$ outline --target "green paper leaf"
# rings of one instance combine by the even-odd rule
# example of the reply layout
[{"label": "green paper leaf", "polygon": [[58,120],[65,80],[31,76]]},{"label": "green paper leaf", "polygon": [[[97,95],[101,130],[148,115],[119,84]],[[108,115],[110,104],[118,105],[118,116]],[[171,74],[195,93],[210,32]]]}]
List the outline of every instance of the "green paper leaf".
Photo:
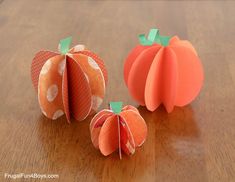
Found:
[{"label": "green paper leaf", "polygon": [[139,40],[140,44],[145,45],[145,46],[148,45],[152,45],[152,42],[146,39],[145,35],[144,34],[140,34],[139,36]]},{"label": "green paper leaf", "polygon": [[158,36],[160,37],[161,45],[166,46],[170,45],[169,44],[170,38],[172,37],[168,36]]},{"label": "green paper leaf", "polygon": [[66,54],[69,50],[72,39],[72,37],[67,37],[67,38],[60,40],[60,51],[62,54]]},{"label": "green paper leaf", "polygon": [[160,35],[158,34],[155,38],[155,43],[161,44]]},{"label": "green paper leaf", "polygon": [[110,102],[110,107],[112,111],[116,114],[119,114],[120,113],[122,109],[122,104],[124,103],[120,102]]},{"label": "green paper leaf", "polygon": [[156,39],[159,35],[159,30],[157,29],[150,29],[148,36],[148,40],[152,42],[152,43],[155,42]]},{"label": "green paper leaf", "polygon": [[152,29],[150,29],[147,40],[144,34],[140,34],[139,37],[139,41],[141,45],[146,45],[144,46],[151,45],[155,42],[156,43],[161,44],[160,38],[159,35],[159,30],[154,28]]},{"label": "green paper leaf", "polygon": [[151,44],[155,43],[159,44],[163,46],[167,46],[169,45],[169,41],[171,37],[167,36],[163,36],[159,35],[159,30],[157,29],[150,29],[148,36],[148,38],[146,38],[144,34],[139,35],[139,40],[140,44],[145,46],[149,45],[153,45]]}]

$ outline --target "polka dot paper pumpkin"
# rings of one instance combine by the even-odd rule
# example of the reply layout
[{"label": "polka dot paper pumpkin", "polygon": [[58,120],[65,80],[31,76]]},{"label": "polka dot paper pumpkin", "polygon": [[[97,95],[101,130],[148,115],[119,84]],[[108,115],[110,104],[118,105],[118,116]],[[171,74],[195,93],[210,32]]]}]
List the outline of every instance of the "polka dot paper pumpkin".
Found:
[{"label": "polka dot paper pumpkin", "polygon": [[91,138],[93,144],[95,148],[99,149],[102,154],[106,156],[112,153],[117,150],[119,151],[119,155],[121,159],[122,152],[128,155],[134,154],[135,148],[141,146],[144,142],[146,138],[147,132],[147,127],[145,122],[135,107],[128,105],[122,108],[122,102],[110,102],[110,109],[105,109],[96,114],[92,120],[90,124],[90,128]]},{"label": "polka dot paper pumpkin", "polygon": [[165,107],[167,112],[171,112],[175,106],[183,106],[189,104],[199,93],[203,83],[203,69],[199,58],[194,48],[188,40],[181,40],[176,36],[172,37],[160,36],[157,29],[151,29],[147,40],[144,35],[139,35],[140,44],[135,47],[129,54],[124,65],[124,78],[130,94],[141,106],[146,106],[148,110],[153,111],[162,103]]},{"label": "polka dot paper pumpkin", "polygon": [[71,42],[71,37],[69,37],[60,41],[59,47],[60,53],[48,51],[39,51],[35,56],[32,62],[31,69],[31,74],[33,85],[37,91],[39,104],[43,114],[47,117],[54,120],[65,114],[68,121],[70,121],[71,116],[80,121],[86,118],[90,114],[98,109],[101,104],[105,94],[105,89],[107,82],[107,72],[103,61],[95,54],[89,50],[85,49],[84,45],[78,45],[69,50],[69,46]]}]

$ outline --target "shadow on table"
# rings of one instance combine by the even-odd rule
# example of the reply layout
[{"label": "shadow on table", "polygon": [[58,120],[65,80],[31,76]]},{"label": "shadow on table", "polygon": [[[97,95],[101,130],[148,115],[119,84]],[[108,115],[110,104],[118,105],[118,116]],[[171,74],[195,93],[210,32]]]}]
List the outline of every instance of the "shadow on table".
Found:
[{"label": "shadow on table", "polygon": [[[116,178],[120,181],[147,181],[157,177],[174,175],[169,173],[174,169],[177,174],[185,177],[185,180],[192,173],[199,180],[205,180],[205,175],[204,152],[202,143],[200,139],[200,134],[193,116],[193,111],[190,106],[182,108],[177,108],[170,114],[166,113],[165,109],[161,107],[154,112],[147,111],[145,107],[138,107],[140,113],[146,121],[148,128],[148,137],[144,145],[136,150],[136,153],[132,156],[127,156],[123,155],[123,159],[119,160],[118,152],[106,157],[102,156],[99,151],[94,148],[90,139],[89,124],[92,117],[87,118],[85,121],[79,122],[73,120],[71,124],[67,124],[65,117],[54,121],[49,120],[42,116],[39,120],[37,130],[39,139],[43,149],[41,152],[42,158],[45,162],[50,170],[60,175],[60,180],[81,180],[85,178],[89,181],[94,181],[104,179],[107,181],[112,181]],[[197,170],[202,172],[197,174]],[[169,165],[172,169],[169,171]]]}]

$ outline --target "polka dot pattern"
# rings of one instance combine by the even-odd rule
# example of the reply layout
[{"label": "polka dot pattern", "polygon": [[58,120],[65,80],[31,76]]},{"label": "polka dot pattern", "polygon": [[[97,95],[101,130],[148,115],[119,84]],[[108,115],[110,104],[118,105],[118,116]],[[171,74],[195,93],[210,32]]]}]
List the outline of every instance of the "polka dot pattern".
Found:
[{"label": "polka dot pattern", "polygon": [[55,99],[58,94],[58,86],[54,84],[50,86],[47,91],[47,99],[50,103],[51,102]]},{"label": "polka dot pattern", "polygon": [[140,114],[136,112],[133,106],[128,105],[124,107],[118,116],[110,110],[106,109],[102,110],[96,114],[93,118],[90,123],[90,134],[92,142],[95,148],[99,149],[102,154],[106,156],[118,150],[121,159],[123,153],[130,155],[134,154],[136,147],[142,145],[146,138],[147,134],[147,126],[144,120]]},{"label": "polka dot pattern", "polygon": [[[87,79],[91,90],[91,110],[90,114],[94,113],[99,107],[101,104],[104,98],[105,92],[105,82],[103,74],[97,63],[91,57],[78,53],[80,54],[73,54],[73,59],[77,61],[81,67],[84,73],[83,73]],[[99,69],[94,69],[94,67],[97,68]]]},{"label": "polka dot pattern", "polygon": [[[106,76],[103,75],[104,65],[101,59],[98,58],[94,53],[87,52],[84,45],[78,45],[69,50],[69,51],[66,55],[62,55],[47,51],[40,51],[35,57],[32,64],[31,71],[32,78],[34,86],[37,88],[39,104],[42,112],[48,118],[55,120],[65,114],[69,122],[71,116],[78,120],[83,120],[91,113],[98,109],[104,99]],[[76,58],[77,53],[80,57]],[[69,60],[70,56],[73,60]],[[100,65],[103,67],[101,71]],[[84,54],[89,53],[89,55]]]},{"label": "polka dot pattern", "polygon": [[52,119],[55,120],[63,115],[65,113],[61,110],[57,110],[53,115]]},{"label": "polka dot pattern", "polygon": [[66,60],[62,60],[58,65],[58,72],[62,77],[63,72],[64,72]]},{"label": "polka dot pattern", "polygon": [[65,62],[65,56],[63,55],[58,55],[51,58],[50,57],[50,61],[47,61],[43,67],[39,75],[38,90],[38,96],[39,104],[44,115],[49,118],[51,119],[55,119],[57,118],[64,113],[64,106],[62,98],[62,77],[61,73],[63,73],[63,62]]},{"label": "polka dot pattern", "polygon": [[86,48],[85,47],[84,45],[76,45],[74,48],[74,52],[77,52],[82,51]]},{"label": "polka dot pattern", "polygon": [[80,54],[88,56],[94,59],[99,66],[99,67],[101,70],[105,81],[105,85],[107,85],[108,79],[108,75],[107,70],[102,59],[97,55],[89,50],[83,50],[85,51],[81,51]]},{"label": "polka dot pattern", "polygon": [[88,57],[88,62],[90,66],[94,69],[100,69],[97,63],[90,57]]},{"label": "polka dot pattern", "polygon": [[49,70],[50,69],[52,64],[50,59],[48,60],[47,60],[45,64],[44,64],[40,73],[41,74],[45,75]]}]

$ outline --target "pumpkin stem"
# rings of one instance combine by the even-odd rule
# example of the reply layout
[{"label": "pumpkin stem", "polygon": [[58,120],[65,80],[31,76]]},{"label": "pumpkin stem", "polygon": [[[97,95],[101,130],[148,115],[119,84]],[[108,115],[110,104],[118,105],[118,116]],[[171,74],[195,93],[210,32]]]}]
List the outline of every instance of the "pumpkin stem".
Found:
[{"label": "pumpkin stem", "polygon": [[110,102],[110,107],[112,111],[116,114],[119,114],[120,113],[122,109],[122,104],[124,103],[120,102]]},{"label": "pumpkin stem", "polygon": [[159,36],[160,40],[162,46],[168,46],[169,44],[169,42],[171,38],[170,36]]},{"label": "pumpkin stem", "polygon": [[167,36],[163,36],[159,35],[159,30],[157,29],[150,29],[148,36],[148,38],[146,38],[144,34],[140,34],[139,36],[139,40],[140,44],[145,46],[152,45],[154,43],[161,44],[159,45],[165,46],[169,45],[169,41],[171,37]]},{"label": "pumpkin stem", "polygon": [[72,40],[72,37],[67,37],[67,38],[60,40],[59,49],[61,53],[62,54],[66,54],[69,50],[70,45]]}]

